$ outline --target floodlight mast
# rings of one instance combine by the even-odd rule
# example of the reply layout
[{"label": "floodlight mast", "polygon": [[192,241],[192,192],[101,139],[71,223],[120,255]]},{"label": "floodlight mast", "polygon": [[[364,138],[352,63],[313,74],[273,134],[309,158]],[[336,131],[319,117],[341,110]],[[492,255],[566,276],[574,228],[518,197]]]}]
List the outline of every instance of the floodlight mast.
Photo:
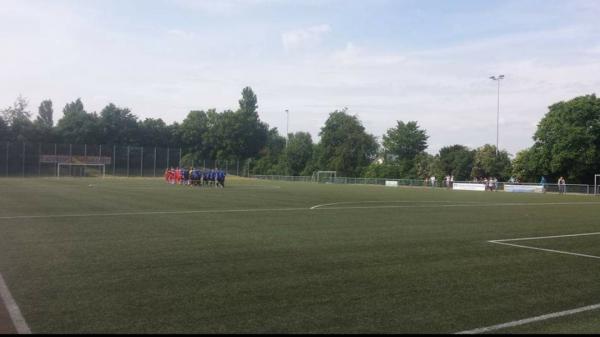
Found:
[{"label": "floodlight mast", "polygon": [[497,131],[496,150],[496,156],[498,155],[499,151],[499,117],[500,97],[500,82],[503,78],[504,80],[504,75],[498,75],[497,77],[495,76],[488,77],[491,79],[495,81],[497,81],[498,85],[497,104]]}]

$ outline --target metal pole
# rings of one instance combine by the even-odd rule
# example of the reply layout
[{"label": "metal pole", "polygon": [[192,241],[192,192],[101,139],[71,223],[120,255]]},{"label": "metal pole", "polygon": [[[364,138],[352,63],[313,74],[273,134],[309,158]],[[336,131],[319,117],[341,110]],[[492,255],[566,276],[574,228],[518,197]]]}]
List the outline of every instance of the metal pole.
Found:
[{"label": "metal pole", "polygon": [[182,150],[183,149],[179,148],[179,166],[181,166]]},{"label": "metal pole", "polygon": [[496,81],[498,82],[498,86],[497,105],[497,132],[496,151],[496,155],[498,155],[499,151],[499,116],[500,98],[500,78]]},{"label": "metal pole", "polygon": [[6,145],[6,164],[5,162],[6,168],[5,166],[6,173],[6,177],[8,177],[9,167],[9,163],[8,165],[9,159],[9,144],[10,144],[7,140]]},{"label": "metal pole", "polygon": [[41,176],[41,150],[42,146],[40,142],[39,144],[38,151],[38,176]]},{"label": "metal pole", "polygon": [[101,163],[103,164],[101,159],[102,151],[102,146],[100,143],[99,147],[98,160],[99,165]]},{"label": "metal pole", "polygon": [[289,110],[287,109],[285,110],[286,114],[286,149],[288,145],[289,135]]},{"label": "metal pole", "polygon": [[113,169],[112,171],[113,177],[117,175],[115,173],[116,163],[116,145],[113,145]]},{"label": "metal pole", "polygon": [[71,166],[72,162],[72,144],[69,144],[69,165],[70,163],[69,168],[69,176],[72,176],[72,164]]},{"label": "metal pole", "polygon": [[141,162],[140,167],[141,171],[140,176],[143,177],[143,147],[141,147]]},{"label": "metal pole", "polygon": [[236,175],[239,176],[239,159],[237,159],[236,171]]},{"label": "metal pole", "polygon": [[25,142],[23,142],[22,157],[22,175],[24,178],[25,174]]},{"label": "metal pole", "polygon": [[157,151],[155,146],[154,148],[154,157],[153,172],[153,176],[156,177],[156,155]]},{"label": "metal pole", "polygon": [[58,163],[59,161],[57,157],[57,145],[55,142],[54,147],[54,159],[56,160],[55,173],[54,175],[57,177],[58,177]]},{"label": "metal pole", "polygon": [[127,177],[129,177],[129,172],[130,156],[130,148],[131,147],[127,146]]},{"label": "metal pole", "polygon": [[169,161],[170,157],[169,159],[170,153],[170,149],[168,146],[167,151],[167,168],[171,167],[169,165],[170,159]]}]

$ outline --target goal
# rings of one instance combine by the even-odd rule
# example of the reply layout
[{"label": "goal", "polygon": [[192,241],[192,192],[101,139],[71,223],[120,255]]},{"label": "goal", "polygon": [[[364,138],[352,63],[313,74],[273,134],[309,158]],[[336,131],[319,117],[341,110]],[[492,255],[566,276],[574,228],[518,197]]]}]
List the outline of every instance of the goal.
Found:
[{"label": "goal", "polygon": [[57,178],[68,177],[105,177],[105,164],[88,164],[66,163],[58,163],[57,170]]},{"label": "goal", "polygon": [[333,183],[335,182],[336,174],[337,171],[317,171],[313,173],[313,181],[319,183]]},{"label": "goal", "polygon": [[595,174],[594,179],[594,195],[597,196],[600,194],[600,184],[599,186],[600,178],[600,174]]}]

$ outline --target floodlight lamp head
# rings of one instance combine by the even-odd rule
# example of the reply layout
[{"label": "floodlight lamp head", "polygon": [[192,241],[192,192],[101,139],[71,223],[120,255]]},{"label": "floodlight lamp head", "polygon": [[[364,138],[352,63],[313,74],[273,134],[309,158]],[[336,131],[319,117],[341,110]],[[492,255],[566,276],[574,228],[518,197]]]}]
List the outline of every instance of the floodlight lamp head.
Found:
[{"label": "floodlight lamp head", "polygon": [[499,75],[499,79],[503,79],[504,77],[504,75]]}]

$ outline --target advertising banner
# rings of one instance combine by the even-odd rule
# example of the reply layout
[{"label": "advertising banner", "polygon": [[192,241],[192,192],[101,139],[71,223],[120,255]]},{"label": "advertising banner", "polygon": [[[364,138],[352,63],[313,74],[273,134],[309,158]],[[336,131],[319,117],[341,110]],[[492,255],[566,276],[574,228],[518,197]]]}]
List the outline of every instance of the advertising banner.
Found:
[{"label": "advertising banner", "polygon": [[454,190],[460,190],[479,191],[486,191],[485,186],[484,184],[476,183],[453,183],[453,186],[452,186]]}]

